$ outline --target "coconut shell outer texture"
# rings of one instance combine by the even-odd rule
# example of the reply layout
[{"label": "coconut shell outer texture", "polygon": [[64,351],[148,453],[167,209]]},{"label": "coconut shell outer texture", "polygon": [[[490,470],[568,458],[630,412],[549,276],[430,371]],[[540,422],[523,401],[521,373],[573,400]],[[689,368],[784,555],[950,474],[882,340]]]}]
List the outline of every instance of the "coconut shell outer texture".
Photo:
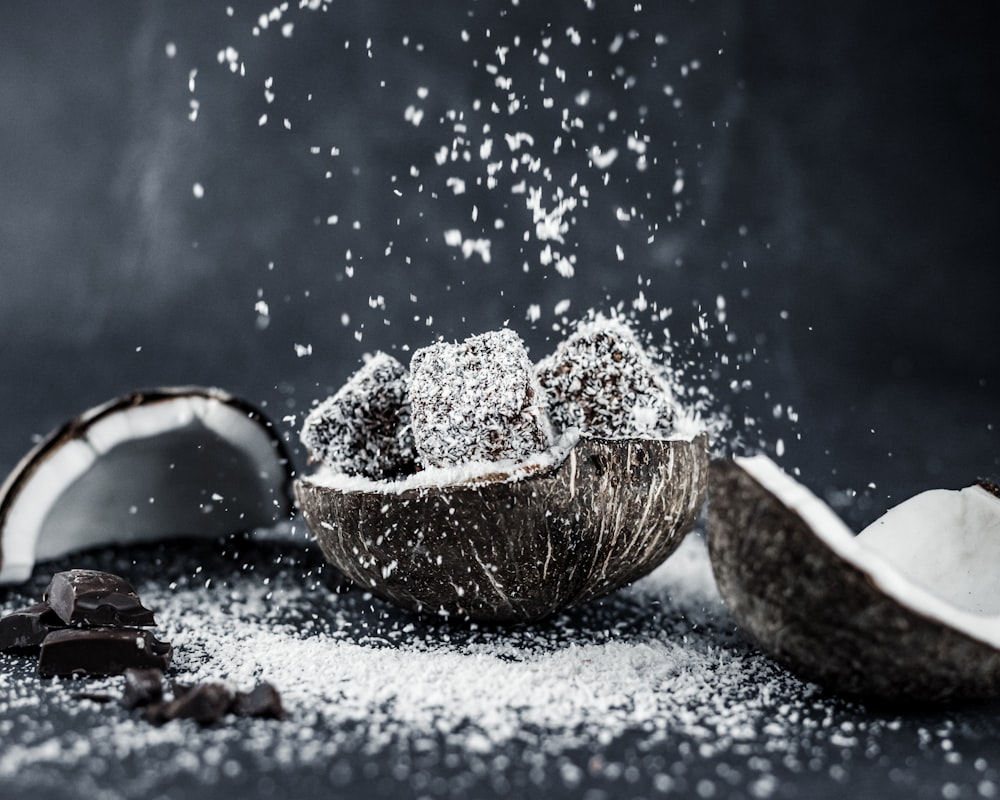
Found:
[{"label": "coconut shell outer texture", "polygon": [[837,555],[791,510],[734,461],[713,459],[710,466],[710,497],[708,516],[708,550],[719,591],[734,620],[763,651],[801,677],[835,692],[883,702],[939,702],[1000,697],[1000,650],[911,610],[881,591],[866,572]]},{"label": "coconut shell outer texture", "polygon": [[294,484],[299,505],[326,558],[360,586],[409,610],[484,621],[509,622],[533,621],[606,594],[650,572],[675,550],[692,527],[703,505],[708,465],[706,437],[700,436],[690,441],[581,439],[561,463],[523,478],[392,492],[341,490],[302,478]]}]

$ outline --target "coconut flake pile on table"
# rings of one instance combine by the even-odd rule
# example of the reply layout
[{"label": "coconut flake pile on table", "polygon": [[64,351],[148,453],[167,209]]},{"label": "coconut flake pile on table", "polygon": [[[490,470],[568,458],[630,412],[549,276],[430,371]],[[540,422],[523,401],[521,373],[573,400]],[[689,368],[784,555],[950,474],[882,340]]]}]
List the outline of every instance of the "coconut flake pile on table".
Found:
[{"label": "coconut flake pile on table", "polygon": [[[607,601],[561,615],[551,624],[505,629],[414,620],[356,590],[329,591],[318,556],[288,542],[248,544],[222,564],[203,545],[185,554],[159,545],[148,554],[155,566],[135,587],[159,611],[160,633],[175,644],[174,678],[190,682],[220,679],[236,687],[267,679],[279,690],[290,717],[286,722],[242,720],[206,730],[185,722],[152,727],[118,707],[72,699],[77,690],[119,690],[117,681],[40,681],[9,656],[0,656],[5,698],[0,778],[13,787],[69,775],[79,788],[117,786],[104,797],[152,796],[187,779],[210,785],[294,769],[297,775],[315,775],[327,785],[373,778],[365,764],[384,764],[379,777],[415,796],[456,796],[480,790],[509,793],[512,776],[519,773],[527,790],[576,786],[586,775],[612,791],[634,784],[724,797],[736,780],[750,798],[778,796],[781,776],[810,773],[845,781],[856,763],[898,748],[938,764],[932,778],[942,783],[961,773],[961,765],[944,759],[961,733],[948,718],[934,717],[932,723],[876,710],[859,723],[856,706],[818,693],[746,646],[719,603],[702,539],[691,535],[676,554],[654,573]],[[980,797],[998,789],[997,764],[982,759]],[[44,717],[61,708],[74,722],[54,725]],[[448,785],[433,791],[427,786],[430,774],[447,776]],[[901,771],[899,780],[914,780],[921,774],[919,762]],[[135,554],[125,551],[115,571],[124,571]]]}]

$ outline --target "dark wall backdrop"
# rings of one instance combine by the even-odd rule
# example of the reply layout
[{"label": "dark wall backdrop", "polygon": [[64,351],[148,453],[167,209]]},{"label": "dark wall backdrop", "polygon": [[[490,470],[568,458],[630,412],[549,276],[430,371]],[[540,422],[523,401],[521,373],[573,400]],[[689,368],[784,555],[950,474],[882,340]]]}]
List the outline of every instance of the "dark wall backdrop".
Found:
[{"label": "dark wall backdrop", "polygon": [[[135,387],[177,383],[217,384],[262,404],[279,423],[346,379],[366,350],[415,346],[499,326],[508,318],[538,355],[547,349],[559,300],[570,299],[569,316],[642,296],[651,306],[639,316],[655,335],[668,326],[680,359],[692,359],[733,416],[742,446],[785,444],[782,461],[859,522],[929,485],[956,486],[1000,471],[997,228],[997,13],[992,3],[596,3],[331,2],[327,11],[295,11],[254,36],[255,19],[271,5],[192,2],[7,4],[0,28],[0,465],[5,473],[43,432],[80,410]],[[528,131],[555,187],[576,172],[591,190],[588,206],[578,208],[563,249],[578,258],[572,280],[541,264],[530,217],[507,169],[493,191],[475,184],[487,174],[478,150],[488,123],[496,152],[511,158],[502,134]],[[444,242],[450,228],[493,241],[488,265]],[[501,68],[521,106],[512,116],[487,64],[518,37]],[[472,159],[438,166],[434,154],[460,136],[469,141]],[[621,151],[606,173],[587,164],[594,144]],[[630,132],[649,137],[645,171],[625,143]],[[552,152],[564,107],[582,120]],[[224,48],[233,47],[245,74],[230,72]],[[701,312],[709,323],[705,337],[690,334]],[[652,306],[673,309],[664,323],[652,320]],[[466,194],[455,195],[446,180],[464,178]]]}]

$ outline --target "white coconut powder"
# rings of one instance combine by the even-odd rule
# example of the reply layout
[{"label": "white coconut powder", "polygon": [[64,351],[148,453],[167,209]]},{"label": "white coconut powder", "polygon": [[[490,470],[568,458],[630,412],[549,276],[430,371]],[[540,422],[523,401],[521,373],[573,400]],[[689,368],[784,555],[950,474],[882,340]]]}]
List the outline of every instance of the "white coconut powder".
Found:
[{"label": "white coconut powder", "polygon": [[[801,773],[817,773],[835,782],[848,780],[853,762],[904,748],[934,763],[939,779],[968,774],[949,758],[957,731],[947,717],[936,716],[931,726],[890,713],[858,719],[857,708],[801,682],[745,645],[719,603],[702,538],[692,534],[672,558],[647,578],[605,600],[536,625],[501,628],[425,620],[396,611],[356,589],[331,590],[320,576],[325,570],[298,544],[243,545],[222,570],[197,567],[178,577],[167,555],[158,578],[137,582],[137,590],[161,622],[155,634],[175,644],[174,677],[185,682],[221,680],[239,689],[265,679],[277,686],[290,717],[285,721],[239,719],[206,729],[184,720],[156,727],[114,703],[103,705],[71,697],[80,690],[121,694],[122,678],[44,681],[35,677],[30,658],[0,655],[0,689],[7,701],[0,711],[0,779],[7,785],[33,785],[71,773],[79,786],[101,787],[100,797],[171,796],[169,787],[234,783],[290,769],[331,784],[379,781],[414,796],[456,796],[475,788],[501,793],[516,779],[535,792],[597,780],[609,790],[641,781],[663,795],[679,789],[700,797],[723,796],[736,784],[750,797],[778,796],[782,781]],[[996,764],[977,760],[978,796],[991,797],[998,785]],[[919,764],[897,779],[920,776]]]},{"label": "white coconut powder", "polygon": [[566,432],[549,448],[526,459],[504,459],[497,461],[475,461],[451,466],[427,468],[401,479],[376,481],[360,476],[353,476],[328,468],[322,468],[307,476],[310,482],[344,491],[364,491],[394,494],[416,489],[474,483],[487,479],[493,481],[504,475],[511,482],[560,464],[578,440],[578,432],[574,429]]}]

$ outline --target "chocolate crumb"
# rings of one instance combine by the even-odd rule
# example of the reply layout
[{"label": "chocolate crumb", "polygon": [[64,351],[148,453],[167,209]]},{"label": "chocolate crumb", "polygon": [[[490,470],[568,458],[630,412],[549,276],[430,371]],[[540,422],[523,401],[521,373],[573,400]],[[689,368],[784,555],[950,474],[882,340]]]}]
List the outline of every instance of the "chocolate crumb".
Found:
[{"label": "chocolate crumb", "polygon": [[85,700],[104,705],[111,702],[116,698],[112,695],[104,692],[94,692],[80,691],[82,692],[77,692],[72,695],[73,699],[80,700]]},{"label": "chocolate crumb", "polygon": [[162,701],[164,693],[164,676],[162,670],[155,668],[129,668],[124,671],[124,689],[122,699],[122,704],[125,708],[130,709],[145,706]]},{"label": "chocolate crumb", "polygon": [[232,705],[232,710],[237,716],[285,719],[287,715],[281,703],[280,695],[274,686],[266,682],[260,682],[249,692],[237,692]]},{"label": "chocolate crumb", "polygon": [[176,719],[191,719],[202,725],[211,725],[217,723],[229,712],[234,700],[233,693],[220,682],[208,682],[198,684],[171,700],[152,704],[146,707],[143,712],[143,717],[150,722],[158,725]]}]

